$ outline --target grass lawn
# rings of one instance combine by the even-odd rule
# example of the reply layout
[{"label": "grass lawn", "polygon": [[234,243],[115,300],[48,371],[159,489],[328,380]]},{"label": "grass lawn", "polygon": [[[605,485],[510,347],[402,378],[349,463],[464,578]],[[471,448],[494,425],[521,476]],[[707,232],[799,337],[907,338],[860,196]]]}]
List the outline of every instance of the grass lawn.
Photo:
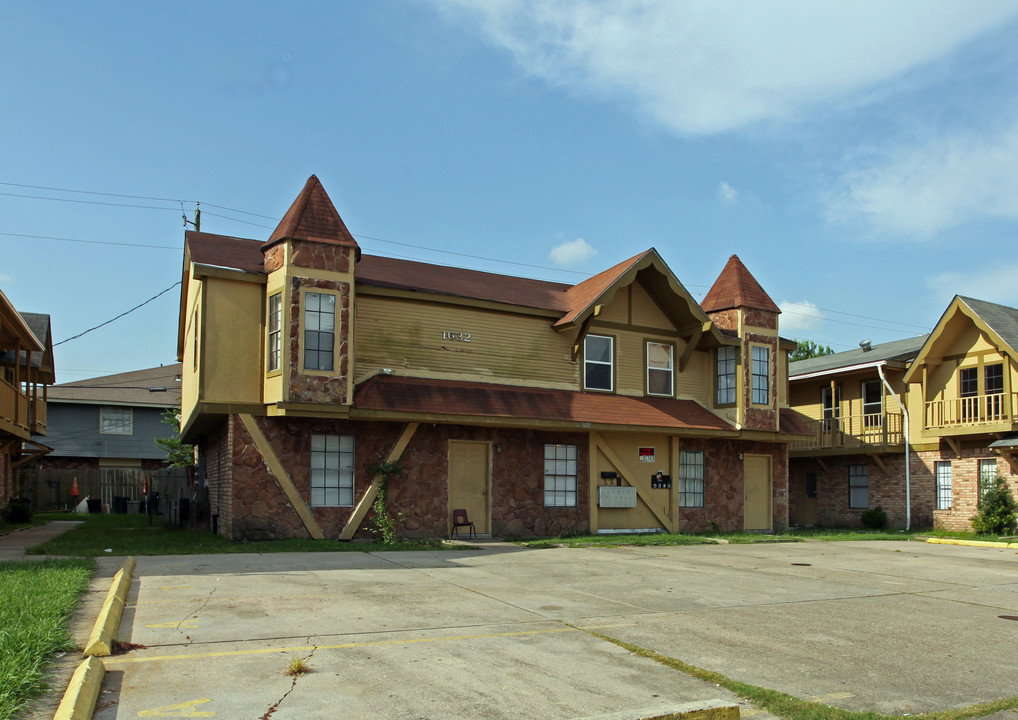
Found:
[{"label": "grass lawn", "polygon": [[95,557],[103,556],[198,554],[293,552],[320,551],[324,552],[441,549],[445,546],[440,542],[409,541],[389,545],[373,542],[338,542],[334,540],[311,540],[299,539],[243,543],[229,541],[208,531],[172,529],[163,528],[162,517],[154,516],[150,526],[148,515],[140,514],[127,515],[105,514],[87,515],[52,514],[37,516],[50,520],[84,520],[82,525],[47,542],[26,550],[30,554]]},{"label": "grass lawn", "polygon": [[28,699],[41,693],[45,688],[43,676],[50,658],[57,652],[73,649],[67,620],[86,588],[94,569],[94,561],[87,559],[59,560],[47,559],[38,561],[0,563],[0,720],[12,718]]}]

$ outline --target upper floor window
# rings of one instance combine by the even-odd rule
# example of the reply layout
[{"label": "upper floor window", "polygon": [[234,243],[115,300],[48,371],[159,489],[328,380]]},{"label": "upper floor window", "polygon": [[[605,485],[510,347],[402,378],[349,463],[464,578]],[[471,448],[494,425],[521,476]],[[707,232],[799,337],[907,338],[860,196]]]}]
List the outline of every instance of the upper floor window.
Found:
[{"label": "upper floor window", "polygon": [[984,369],[984,391],[986,395],[1003,393],[1004,389],[1003,380],[1003,363],[997,363],[990,365],[986,365]]},{"label": "upper floor window", "polygon": [[267,325],[268,332],[267,341],[267,368],[269,372],[280,370],[281,342],[281,293],[276,293],[269,297]]},{"label": "upper floor window", "polygon": [[978,395],[978,368],[973,367],[961,368],[959,372],[959,397],[969,397]]},{"label": "upper floor window", "polygon": [[654,342],[646,342],[647,370],[647,394],[654,395],[670,396],[674,395],[673,386],[673,345]]},{"label": "upper floor window", "polygon": [[332,371],[334,367],[335,311],[335,296],[331,294],[308,292],[304,294],[304,368],[310,370]]},{"label": "upper floor window", "polygon": [[100,434],[120,434],[129,435],[133,434],[133,409],[129,407],[102,406],[100,409]]},{"label": "upper floor window", "polygon": [[867,381],[862,383],[862,398],[863,422],[864,427],[869,428],[882,426],[883,403],[882,384],[878,379],[873,381]]},{"label": "upper floor window", "polygon": [[731,405],[736,403],[736,348],[731,346],[717,348],[716,353],[716,405]]},{"label": "upper floor window", "polygon": [[751,403],[759,405],[768,405],[770,401],[770,347],[753,345],[751,349],[752,366]]},{"label": "upper floor window", "polygon": [[614,387],[614,363],[613,338],[609,336],[587,335],[584,342],[584,389],[612,391]]}]

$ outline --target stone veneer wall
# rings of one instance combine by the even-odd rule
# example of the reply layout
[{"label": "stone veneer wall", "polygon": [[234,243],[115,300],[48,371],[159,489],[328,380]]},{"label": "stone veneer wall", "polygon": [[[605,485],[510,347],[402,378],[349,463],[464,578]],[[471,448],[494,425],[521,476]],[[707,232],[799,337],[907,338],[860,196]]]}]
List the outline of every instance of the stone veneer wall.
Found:
[{"label": "stone veneer wall", "polygon": [[[395,513],[401,513],[402,533],[408,537],[442,537],[448,534],[448,440],[490,441],[492,460],[492,531],[494,535],[534,536],[584,530],[588,528],[586,435],[581,433],[547,433],[538,431],[421,424],[401,457],[404,473],[391,480],[388,491],[389,507]],[[353,434],[355,438],[355,501],[363,497],[374,475],[367,468],[384,460],[405,426],[401,423],[355,422],[321,419],[263,417],[255,419],[306,502],[310,496],[310,434]],[[239,539],[262,539],[286,537],[307,537],[307,532],[236,416],[229,421],[236,440],[233,456],[232,537]],[[577,508],[545,508],[543,504],[543,472],[544,444],[559,442],[579,445]],[[316,507],[310,509],[327,538],[337,538],[353,512],[353,507]],[[371,536],[366,522],[357,536]]]},{"label": "stone veneer wall", "polygon": [[[750,429],[773,431],[777,431],[777,398],[778,390],[777,379],[778,357],[778,339],[774,336],[747,333],[744,339],[743,368],[746,409],[744,427]],[[770,347],[770,361],[769,366],[770,376],[769,409],[758,406],[754,407],[751,402],[752,394],[752,357],[749,342]]]},{"label": "stone veneer wall", "polygon": [[780,531],[787,529],[789,522],[788,445],[727,440],[683,439],[681,445],[683,450],[704,450],[704,485],[705,495],[703,508],[679,508],[679,527],[682,532],[699,532],[709,529],[712,522],[727,531],[741,531],[744,526],[744,460],[740,458],[740,454],[770,455],[772,459],[771,467],[772,485],[772,514],[773,530]]},{"label": "stone veneer wall", "polygon": [[[823,457],[823,461],[830,471],[826,473],[810,458],[792,458],[790,469],[791,482],[793,489],[790,517],[793,523],[800,523],[798,490],[807,472],[815,472],[817,477],[816,524],[840,527],[861,527],[861,514],[869,508],[881,507],[887,515],[888,527],[905,528],[906,522],[905,462],[903,453],[881,455],[881,459],[887,468],[887,475],[864,454]],[[933,527],[934,488],[931,462],[927,463],[923,453],[912,452],[910,456],[910,480],[911,528],[918,529]],[[849,509],[849,465],[867,464],[869,477],[869,499],[868,508]]]},{"label": "stone veneer wall", "polygon": [[[290,377],[288,397],[289,401],[329,404],[348,404],[347,391],[347,380],[349,373],[350,283],[294,277],[292,279],[289,338]],[[301,287],[330,290],[338,292],[335,322],[335,331],[339,344],[333,361],[338,374],[306,374],[301,372],[300,343]]]},{"label": "stone veneer wall", "polygon": [[351,254],[355,248],[339,245],[333,243],[292,239],[291,265],[333,272],[346,273],[351,272]]},{"label": "stone veneer wall", "polygon": [[744,308],[744,325],[769,329],[773,330],[777,330],[777,314],[770,311],[751,308]]}]

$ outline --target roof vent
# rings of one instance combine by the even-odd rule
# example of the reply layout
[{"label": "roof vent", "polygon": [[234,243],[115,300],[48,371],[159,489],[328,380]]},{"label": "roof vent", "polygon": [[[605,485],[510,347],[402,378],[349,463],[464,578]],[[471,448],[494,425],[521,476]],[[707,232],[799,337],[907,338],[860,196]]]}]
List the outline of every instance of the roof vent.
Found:
[{"label": "roof vent", "polygon": [[865,353],[871,350],[871,340],[865,339],[859,343],[859,345]]}]

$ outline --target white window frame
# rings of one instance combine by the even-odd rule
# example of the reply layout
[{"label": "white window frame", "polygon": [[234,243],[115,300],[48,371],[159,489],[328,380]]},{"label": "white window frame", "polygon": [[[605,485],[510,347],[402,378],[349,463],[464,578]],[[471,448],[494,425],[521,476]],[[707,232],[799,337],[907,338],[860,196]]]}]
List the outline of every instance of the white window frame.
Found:
[{"label": "white window frame", "polygon": [[[883,395],[883,386],[880,380],[862,381],[860,390],[863,418],[863,424],[865,428],[876,428],[882,426],[884,408]],[[875,384],[878,397],[878,401],[867,401],[867,388],[872,388]]]},{"label": "white window frame", "polygon": [[[591,390],[607,392],[613,392],[615,375],[614,370],[614,337],[606,335],[600,335],[588,334],[584,339],[584,352],[583,385],[585,390]],[[609,369],[609,387],[591,387],[588,383],[588,366],[591,365],[602,367],[606,365]],[[608,361],[594,360],[590,358],[591,354],[587,351],[592,340],[608,340]]]},{"label": "white window frame", "polygon": [[868,465],[864,464],[854,464],[848,466],[849,476],[849,508],[854,509],[869,509],[869,495],[870,485],[869,480]]},{"label": "white window frame", "polygon": [[309,505],[313,507],[352,507],[354,503],[354,437],[349,435],[311,434],[309,481]]},{"label": "white window frame", "polygon": [[[336,363],[336,313],[337,299],[335,294],[327,292],[307,291],[303,293],[302,316],[303,341],[302,352],[302,369],[308,371],[334,374]],[[321,310],[321,303],[326,297],[331,305],[331,312]],[[309,307],[312,303],[311,297],[315,298],[319,306],[316,310]],[[327,353],[329,361],[327,366],[319,353]],[[331,342],[322,342],[326,335],[331,337]],[[308,347],[312,338],[314,342],[314,350]],[[315,364],[309,364],[309,357],[315,358]],[[331,323],[324,322],[326,318],[331,318]],[[328,349],[322,348],[323,344],[328,345]]]},{"label": "white window frame", "polygon": [[282,347],[281,343],[282,333],[282,292],[277,292],[269,296],[268,303],[266,324],[267,330],[267,355],[266,364],[267,372],[271,373],[281,370],[281,355]]},{"label": "white window frame", "polygon": [[738,399],[737,392],[737,354],[735,346],[724,346],[716,348],[715,359],[715,365],[716,405],[721,406],[735,405]]},{"label": "white window frame", "polygon": [[[672,344],[655,341],[646,341],[645,345],[646,361],[646,390],[648,395],[664,397],[674,397],[674,347]],[[667,351],[667,367],[651,366],[651,346],[663,348]],[[667,374],[667,392],[659,393],[651,391],[651,381],[652,373],[659,374]]]},{"label": "white window frame", "polygon": [[[127,435],[133,435],[133,408],[122,406],[100,406],[99,434]],[[107,417],[107,415],[117,415],[118,413],[122,417]]]},{"label": "white window frame", "polygon": [[544,507],[577,507],[578,463],[577,446],[570,444],[544,444]]},{"label": "white window frame", "polygon": [[935,479],[936,510],[950,510],[952,506],[952,467],[950,461],[934,461]]},{"label": "white window frame", "polygon": [[[771,348],[764,345],[751,345],[751,393],[750,398],[753,405],[769,406],[771,402],[771,385],[770,381],[771,371]],[[762,363],[765,372],[761,374],[758,370]],[[762,358],[758,358],[758,354],[763,354]]]},{"label": "white window frame", "polygon": [[699,450],[693,451],[680,450],[679,471],[678,502],[680,508],[704,508],[705,491],[704,452]]},{"label": "white window frame", "polygon": [[978,459],[978,480],[979,484],[978,491],[978,495],[979,505],[982,506],[983,499],[986,493],[993,488],[997,477],[997,459]]}]

